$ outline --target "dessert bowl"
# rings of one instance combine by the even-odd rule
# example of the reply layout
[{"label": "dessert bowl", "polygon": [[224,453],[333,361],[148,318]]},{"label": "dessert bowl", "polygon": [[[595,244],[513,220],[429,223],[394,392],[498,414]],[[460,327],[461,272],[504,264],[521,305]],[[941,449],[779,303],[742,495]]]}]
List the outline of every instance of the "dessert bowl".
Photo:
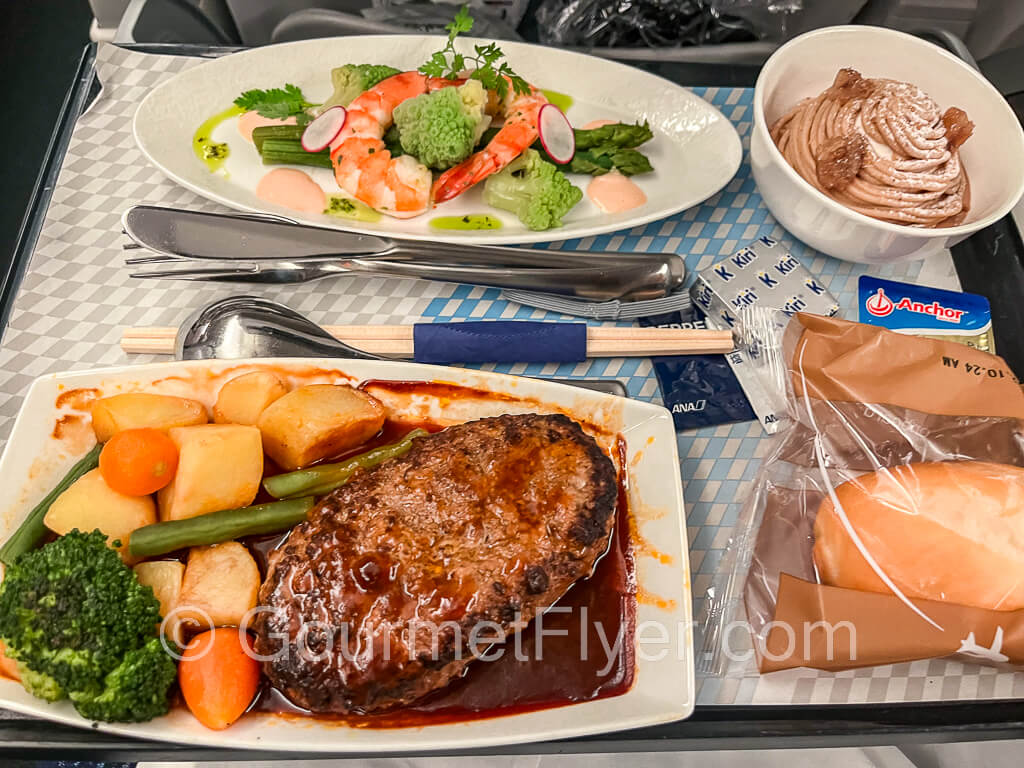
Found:
[{"label": "dessert bowl", "polygon": [[[756,82],[750,158],[754,178],[769,210],[789,233],[821,252],[843,260],[866,263],[882,263],[925,258],[945,249],[1005,216],[1024,194],[1024,133],[1014,113],[998,91],[974,68],[933,44],[902,32],[867,26],[835,26],[800,35],[778,49],[765,64]],[[974,133],[959,150],[970,184],[970,208],[963,222],[955,226],[927,228],[881,221],[849,209],[808,183],[789,163],[771,138],[770,127],[802,99],[818,95],[832,84],[839,69],[853,68],[865,77],[898,80],[918,86],[944,110],[954,106],[964,110],[974,125]]]}]

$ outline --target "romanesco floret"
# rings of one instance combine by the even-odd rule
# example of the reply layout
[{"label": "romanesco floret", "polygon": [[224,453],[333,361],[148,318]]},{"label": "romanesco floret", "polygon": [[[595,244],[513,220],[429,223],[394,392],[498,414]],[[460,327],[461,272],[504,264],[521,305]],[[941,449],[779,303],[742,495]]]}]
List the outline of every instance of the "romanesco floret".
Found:
[{"label": "romanesco floret", "polygon": [[384,65],[362,64],[348,64],[331,70],[331,78],[334,91],[330,98],[319,107],[318,112],[322,112],[331,107],[340,105],[346,107],[357,97],[367,90],[373,87],[385,79],[399,73],[398,69]]},{"label": "romanesco floret", "polygon": [[396,107],[393,114],[403,150],[427,166],[437,170],[445,170],[465,160],[472,152],[477,141],[491,121],[484,111],[488,95],[479,80],[470,80],[461,86],[444,88],[406,100]]},{"label": "romanesco floret", "polygon": [[[24,553],[7,568],[0,590],[0,635],[6,654],[17,662],[26,690],[49,701],[70,697],[81,712],[83,703],[104,697],[103,710],[120,719],[140,720],[165,712],[175,664],[156,640],[161,608],[150,587],[143,587],[101,532],[83,533],[75,530],[40,548]],[[139,687],[126,697],[127,686],[119,685],[115,672],[127,664],[131,667],[131,685]],[[163,700],[161,713],[149,702]],[[149,647],[155,642],[161,653]],[[141,656],[135,652],[147,649]]]},{"label": "romanesco floret", "polygon": [[501,171],[488,177],[484,185],[484,200],[488,205],[513,212],[530,230],[544,230],[561,226],[563,216],[581,200],[582,194],[556,166],[543,160],[537,150],[527,149],[524,153],[510,163]]}]

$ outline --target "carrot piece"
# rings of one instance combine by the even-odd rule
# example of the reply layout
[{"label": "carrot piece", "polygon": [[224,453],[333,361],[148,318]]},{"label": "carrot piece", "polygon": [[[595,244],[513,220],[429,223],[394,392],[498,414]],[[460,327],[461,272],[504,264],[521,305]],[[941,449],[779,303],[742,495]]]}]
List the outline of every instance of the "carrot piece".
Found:
[{"label": "carrot piece", "polygon": [[[212,629],[195,636],[184,651],[178,670],[179,685],[188,708],[203,725],[214,730],[223,730],[240,717],[250,705],[258,690],[260,678],[260,664],[252,657],[251,642],[247,634],[234,627],[221,627]],[[247,647],[243,647],[243,638]]]},{"label": "carrot piece", "polygon": [[17,662],[5,654],[6,648],[3,642],[0,640],[0,675],[6,676],[16,681],[21,682],[21,678],[18,669]]},{"label": "carrot piece", "polygon": [[172,440],[161,431],[153,428],[135,428],[116,433],[103,447],[99,460],[99,469],[108,486],[119,493],[132,496],[141,496],[153,493],[170,483],[175,474],[178,462],[178,449]]}]

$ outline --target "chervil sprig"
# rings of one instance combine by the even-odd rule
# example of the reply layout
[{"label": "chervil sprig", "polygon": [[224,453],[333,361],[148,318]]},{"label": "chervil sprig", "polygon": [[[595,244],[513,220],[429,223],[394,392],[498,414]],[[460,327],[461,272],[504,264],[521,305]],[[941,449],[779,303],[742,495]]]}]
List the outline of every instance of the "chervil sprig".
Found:
[{"label": "chervil sprig", "polygon": [[510,82],[515,93],[525,94],[530,92],[530,86],[525,80],[517,75],[503,59],[504,55],[500,48],[494,43],[474,46],[474,55],[467,55],[457,52],[454,47],[455,40],[458,35],[472,30],[474,21],[468,10],[468,6],[462,6],[447,26],[448,38],[445,48],[433,54],[427,62],[419,68],[420,72],[430,77],[449,79],[456,79],[462,71],[468,68],[474,70],[470,77],[479,81],[489,90],[494,90],[503,100],[507,95]]},{"label": "chervil sprig", "polygon": [[274,88],[265,90],[255,89],[244,92],[233,101],[235,105],[245,110],[258,112],[261,116],[273,119],[284,119],[295,116],[299,125],[304,125],[310,121],[311,117],[305,110],[316,105],[307,101],[299,88],[292,84],[287,84],[282,88]]}]

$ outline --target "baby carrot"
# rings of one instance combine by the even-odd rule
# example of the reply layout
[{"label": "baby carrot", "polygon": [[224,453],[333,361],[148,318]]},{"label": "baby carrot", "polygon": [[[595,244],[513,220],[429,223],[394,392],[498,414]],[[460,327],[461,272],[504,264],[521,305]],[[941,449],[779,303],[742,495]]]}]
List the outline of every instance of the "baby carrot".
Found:
[{"label": "baby carrot", "polygon": [[212,629],[195,636],[184,652],[178,669],[179,685],[188,708],[203,725],[215,730],[225,729],[244,713],[257,693],[260,679],[260,663],[251,657],[251,645],[247,635],[235,627],[221,627]]}]

